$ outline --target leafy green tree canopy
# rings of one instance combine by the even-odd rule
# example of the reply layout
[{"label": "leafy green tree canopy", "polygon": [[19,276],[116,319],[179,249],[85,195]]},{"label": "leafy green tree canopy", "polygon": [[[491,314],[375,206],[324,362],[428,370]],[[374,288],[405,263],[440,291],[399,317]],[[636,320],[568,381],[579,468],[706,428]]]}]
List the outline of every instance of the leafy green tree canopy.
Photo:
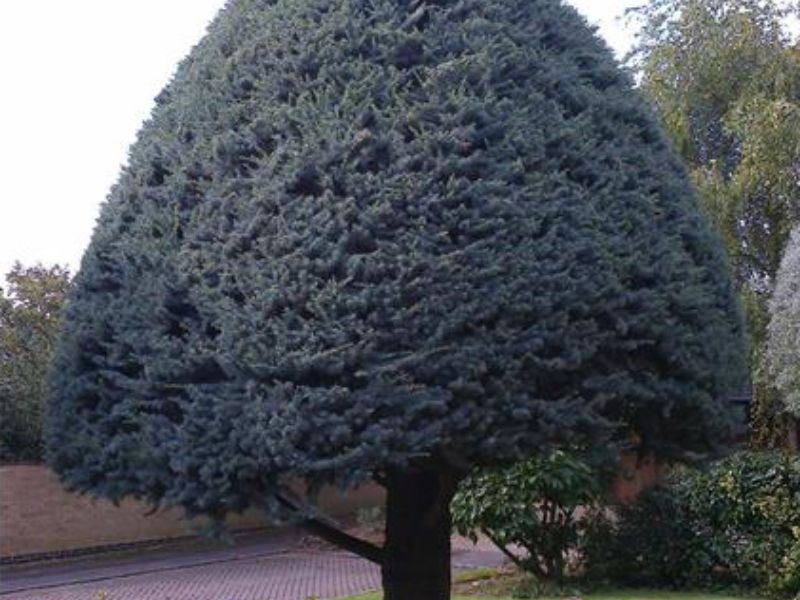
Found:
[{"label": "leafy green tree canopy", "polygon": [[742,363],[741,325],[722,248],[702,215],[682,167],[658,125],[606,48],[574,11],[555,0],[233,0],[162,92],[105,207],[77,279],[55,368],[49,426],[49,462],[73,487],[113,498],[131,495],[213,516],[255,505],[271,512],[295,503],[281,490],[287,476],[347,487],[373,477],[388,487],[387,540],[383,549],[354,548],[382,564],[387,598],[444,598],[449,592],[449,501],[458,480],[470,467],[529,455],[551,444],[609,434],[627,440],[633,431],[664,456],[712,450],[727,432],[727,411],[719,399],[737,385]]},{"label": "leafy green tree canopy", "polygon": [[771,319],[769,326],[768,351],[772,374],[775,378],[775,384],[782,394],[787,408],[791,413],[800,419],[800,226],[793,232],[777,278],[776,288],[770,305]]},{"label": "leafy green tree canopy", "polygon": [[60,266],[46,267],[40,266],[24,267],[18,262],[6,276],[7,289],[0,288],[0,460],[39,460],[43,453],[42,425],[46,391],[47,372],[59,329],[61,312],[70,284],[69,272]]},{"label": "leafy green tree canopy", "polygon": [[647,5],[634,11],[642,24],[633,63],[641,75],[643,90],[655,103],[667,129],[690,168],[710,215],[722,233],[740,281],[759,293],[770,292],[793,223],[800,222],[800,194],[797,187],[800,164],[800,50],[787,27],[791,16],[800,17],[800,5],[776,0],[651,0]]},{"label": "leafy green tree canopy", "polygon": [[641,77],[642,89],[654,103],[672,139],[689,168],[707,212],[724,239],[746,312],[750,346],[750,368],[753,397],[753,444],[768,447],[784,444],[785,430],[780,393],[774,388],[766,357],[766,341],[769,318],[768,303],[774,288],[776,275],[793,225],[800,222],[800,192],[797,184],[800,167],[800,50],[788,27],[792,17],[800,17],[800,4],[779,0],[650,0],[646,5],[633,11],[640,21],[639,43],[631,61]]}]

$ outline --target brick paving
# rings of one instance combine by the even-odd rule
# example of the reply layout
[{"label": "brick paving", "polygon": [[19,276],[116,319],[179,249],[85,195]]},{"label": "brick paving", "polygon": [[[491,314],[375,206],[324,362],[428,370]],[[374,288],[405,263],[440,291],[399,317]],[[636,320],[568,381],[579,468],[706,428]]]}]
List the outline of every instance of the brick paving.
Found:
[{"label": "brick paving", "polygon": [[63,585],[53,588],[37,588],[0,595],[5,600],[305,600],[310,597],[331,598],[377,588],[380,580],[378,567],[347,553],[307,551],[170,569],[164,571],[132,574],[79,584]]},{"label": "brick paving", "polygon": [[[335,550],[302,548],[283,539],[252,544],[243,548],[220,551],[159,557],[143,557],[116,564],[104,564],[100,561],[86,562],[74,568],[42,567],[33,571],[5,570],[0,581],[0,600],[307,600],[311,598],[322,600],[377,589],[380,583],[379,567],[351,554]],[[498,551],[482,546],[472,547],[463,543],[455,543],[452,566],[456,569],[501,565],[503,560]]]}]

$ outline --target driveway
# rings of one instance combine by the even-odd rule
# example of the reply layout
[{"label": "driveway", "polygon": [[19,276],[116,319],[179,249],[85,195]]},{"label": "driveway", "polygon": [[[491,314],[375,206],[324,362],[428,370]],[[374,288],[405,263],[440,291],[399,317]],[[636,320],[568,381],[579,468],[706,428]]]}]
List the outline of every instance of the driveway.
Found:
[{"label": "driveway", "polygon": [[[325,599],[377,589],[381,583],[378,567],[352,554],[305,542],[297,530],[285,530],[239,539],[234,547],[178,548],[148,552],[132,556],[85,559],[55,564],[6,567],[0,570],[0,600],[306,600],[310,598]],[[453,567],[458,570],[502,565],[503,555],[486,545],[475,547],[463,540],[454,540]]]}]

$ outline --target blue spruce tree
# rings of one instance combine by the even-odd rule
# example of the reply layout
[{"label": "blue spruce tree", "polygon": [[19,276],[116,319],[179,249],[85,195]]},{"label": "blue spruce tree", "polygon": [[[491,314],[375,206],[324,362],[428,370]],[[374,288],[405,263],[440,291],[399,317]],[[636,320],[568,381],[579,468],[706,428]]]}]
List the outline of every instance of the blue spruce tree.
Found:
[{"label": "blue spruce tree", "polygon": [[[54,371],[49,419],[49,462],[71,487],[114,499],[131,496],[215,518],[256,505],[267,512],[302,511],[312,530],[381,564],[387,600],[439,600],[449,597],[449,501],[459,480],[470,468],[531,455],[555,442],[640,438],[649,450],[669,458],[711,451],[724,439],[729,420],[721,399],[743,373],[742,328],[721,246],[702,216],[685,174],[653,117],[605,47],[575,12],[557,0],[231,0],[161,94],[105,206],[76,280]],[[327,483],[346,488],[373,479],[388,490],[386,540],[382,548],[354,539],[313,517],[284,488],[299,477],[314,490]]]}]

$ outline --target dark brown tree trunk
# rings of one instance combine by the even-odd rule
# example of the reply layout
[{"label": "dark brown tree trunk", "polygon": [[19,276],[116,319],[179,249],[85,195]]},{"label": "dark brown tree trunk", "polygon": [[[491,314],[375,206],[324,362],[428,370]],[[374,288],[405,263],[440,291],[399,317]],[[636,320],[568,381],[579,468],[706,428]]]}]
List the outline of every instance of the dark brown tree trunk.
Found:
[{"label": "dark brown tree trunk", "polygon": [[386,479],[387,496],[386,521],[386,536],[382,569],[384,600],[446,600],[450,598],[451,577],[450,550],[451,523],[450,504],[457,482],[456,478],[437,470],[390,472]]}]

